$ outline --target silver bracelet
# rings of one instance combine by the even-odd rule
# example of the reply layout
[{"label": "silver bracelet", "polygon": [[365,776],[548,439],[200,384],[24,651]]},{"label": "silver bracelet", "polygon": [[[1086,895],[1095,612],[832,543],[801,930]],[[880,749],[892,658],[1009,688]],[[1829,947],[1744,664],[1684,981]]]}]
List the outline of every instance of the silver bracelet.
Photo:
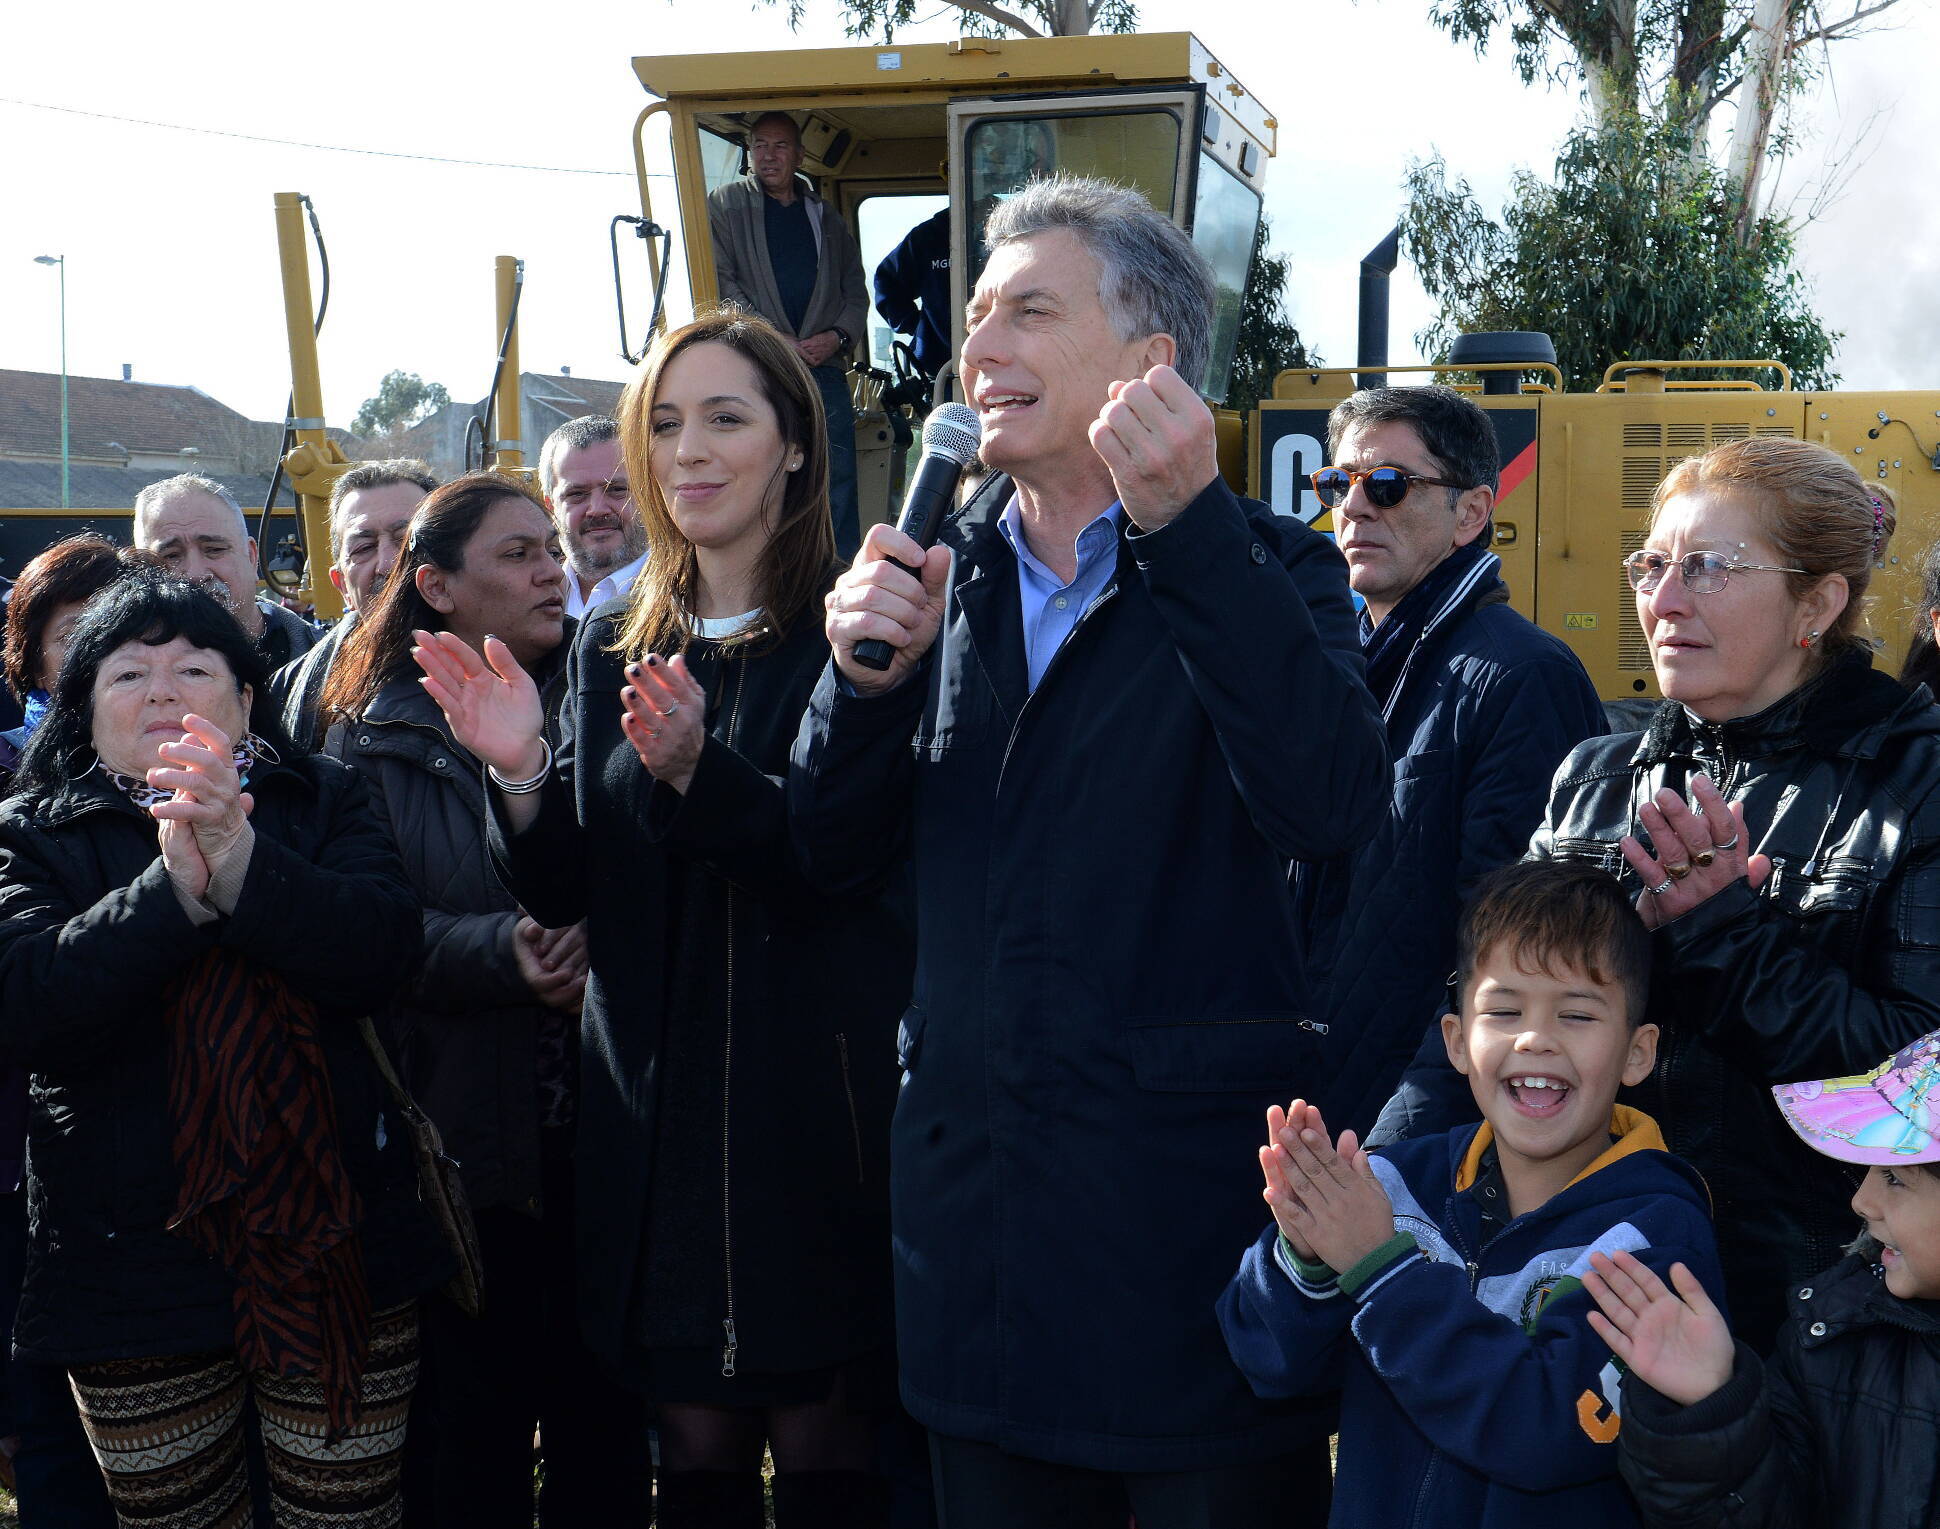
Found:
[{"label": "silver bracelet", "polygon": [[553,753],[550,743],[542,737],[541,742],[544,753],[542,764],[537,773],[530,778],[522,781],[509,781],[493,767],[488,765],[487,772],[492,783],[501,791],[509,795],[519,795],[530,794],[542,788],[549,778],[553,762]]}]

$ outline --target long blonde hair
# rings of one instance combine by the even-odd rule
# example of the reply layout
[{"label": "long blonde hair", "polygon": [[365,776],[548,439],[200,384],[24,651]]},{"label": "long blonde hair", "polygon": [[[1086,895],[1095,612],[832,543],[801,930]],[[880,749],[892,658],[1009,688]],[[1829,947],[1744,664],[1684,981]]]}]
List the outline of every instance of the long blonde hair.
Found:
[{"label": "long blonde hair", "polygon": [[698,581],[696,551],[677,526],[651,466],[651,418],[661,380],[673,360],[692,346],[711,343],[730,347],[752,365],[763,396],[775,412],[781,438],[802,454],[802,466],[791,473],[778,469],[781,511],[756,566],[762,616],[729,643],[764,644],[780,636],[807,611],[817,606],[836,556],[828,500],[829,464],[825,418],[816,384],[792,343],[762,317],[729,306],[710,313],[660,338],[628,385],[617,410],[623,454],[648,542],[647,564],[633,588],[614,651],[634,660],[647,653],[682,651],[693,638],[693,613]]}]

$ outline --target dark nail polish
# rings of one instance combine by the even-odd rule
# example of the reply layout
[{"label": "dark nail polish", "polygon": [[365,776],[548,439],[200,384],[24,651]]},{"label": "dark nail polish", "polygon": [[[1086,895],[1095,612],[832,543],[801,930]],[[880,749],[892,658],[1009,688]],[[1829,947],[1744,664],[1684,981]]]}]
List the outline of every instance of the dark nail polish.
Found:
[{"label": "dark nail polish", "polygon": [[649,668],[656,668],[661,664],[657,654],[648,654],[645,661]]}]

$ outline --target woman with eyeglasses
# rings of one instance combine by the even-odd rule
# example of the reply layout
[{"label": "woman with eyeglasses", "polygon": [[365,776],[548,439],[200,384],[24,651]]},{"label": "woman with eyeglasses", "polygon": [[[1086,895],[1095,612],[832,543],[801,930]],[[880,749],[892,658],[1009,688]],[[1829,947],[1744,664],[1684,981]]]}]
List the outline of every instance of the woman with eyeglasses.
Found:
[{"label": "woman with eyeglasses", "polygon": [[1924,686],[1911,693],[1873,666],[1863,598],[1895,526],[1891,505],[1842,458],[1816,443],[1748,438],[1678,464],[1657,490],[1645,545],[1624,562],[1664,701],[1644,731],[1587,741],[1564,762],[1530,854],[1598,861],[1631,882],[1658,949],[1652,1008],[1665,1029],[1657,1068],[1634,1101],[1658,1120],[1672,1149],[1703,1172],[1713,1195],[1734,1325],[1754,1345],[1766,1347],[1799,1280],[1831,1264],[1850,1235],[1849,1188],[1836,1164],[1805,1149],[1771,1103],[1771,1084],[1857,1072],[1940,1024],[1940,714]]}]

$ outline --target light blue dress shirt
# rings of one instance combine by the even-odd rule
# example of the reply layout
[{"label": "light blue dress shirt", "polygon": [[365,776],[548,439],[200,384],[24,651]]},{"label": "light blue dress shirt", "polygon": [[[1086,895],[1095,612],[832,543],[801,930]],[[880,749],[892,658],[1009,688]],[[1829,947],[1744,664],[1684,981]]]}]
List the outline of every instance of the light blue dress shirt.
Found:
[{"label": "light blue dress shirt", "polygon": [[1125,512],[1116,501],[1078,533],[1075,546],[1077,558],[1076,574],[1068,585],[1031,553],[1022,523],[1018,499],[1014,494],[1000,517],[999,526],[1016,555],[1029,688],[1033,693],[1052,659],[1084,615],[1107,590],[1117,569],[1119,530]]}]

